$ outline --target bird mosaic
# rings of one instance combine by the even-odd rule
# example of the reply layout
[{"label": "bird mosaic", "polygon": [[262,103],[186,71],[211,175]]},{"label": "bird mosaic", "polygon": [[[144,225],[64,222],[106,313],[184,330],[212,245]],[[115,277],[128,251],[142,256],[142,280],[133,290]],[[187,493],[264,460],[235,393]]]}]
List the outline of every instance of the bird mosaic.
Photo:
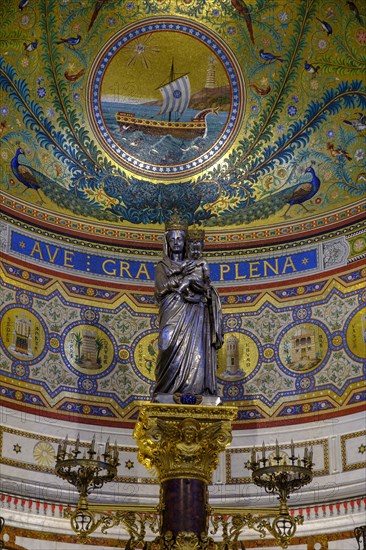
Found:
[{"label": "bird mosaic", "polygon": [[348,125],[352,126],[357,132],[364,132],[366,129],[366,114],[361,113],[357,113],[355,117],[349,119],[345,119],[343,122]]},{"label": "bird mosaic", "polygon": [[33,41],[28,43],[24,42],[24,49],[27,54],[31,53],[32,52],[37,49],[38,44],[38,40],[37,39]]},{"label": "bird mosaic", "polygon": [[39,172],[19,162],[19,156],[25,154],[22,148],[18,148],[13,159],[12,159],[10,164],[12,171],[14,175],[25,187],[24,192],[27,188],[32,189],[36,191],[40,199],[40,204],[45,203],[41,196],[39,190],[41,186],[42,176]]},{"label": "bird mosaic", "polygon": [[316,18],[319,22],[322,28],[327,34],[328,36],[332,34],[333,30],[332,31],[332,26],[326,21],[322,20],[317,17]]},{"label": "bird mosaic", "polygon": [[362,24],[362,18],[361,18],[359,10],[355,3],[352,1],[347,0],[346,3],[347,6],[354,16],[359,24]]},{"label": "bird mosaic", "polygon": [[265,87],[261,87],[255,84],[255,83],[251,83],[250,82],[249,87],[253,89],[255,93],[261,96],[265,96],[269,94],[271,90],[271,86],[269,85]]},{"label": "bird mosaic", "polygon": [[29,0],[21,0],[19,3],[18,7],[21,12],[29,3]]},{"label": "bird mosaic", "polygon": [[285,61],[278,55],[276,55],[270,52],[265,52],[262,48],[259,52],[260,56],[264,61],[268,63],[272,63],[276,61],[283,63]]},{"label": "bird mosaic", "polygon": [[[18,54],[0,56],[0,87],[3,99],[0,141],[8,153],[3,182],[8,189],[9,177],[15,177],[16,185],[10,191],[51,207],[104,220],[137,224],[163,224],[176,210],[188,224],[204,224],[209,227],[252,224],[259,220],[279,220],[320,214],[334,205],[328,192],[330,185],[340,204],[361,198],[366,192],[366,182],[361,178],[353,185],[353,174],[363,173],[366,93],[363,81],[366,59],[362,49],[366,35],[361,3],[344,1],[328,7],[318,0],[295,1],[290,5],[275,6],[263,1],[226,0],[210,10],[202,0],[170,4],[165,0],[153,0],[138,9],[134,2],[104,0],[77,5],[50,0],[46,3],[12,0],[13,12],[25,14],[31,9],[37,11],[37,25],[22,32],[22,40],[12,43],[11,35],[5,36],[9,52],[12,46]],[[225,154],[194,175],[180,176],[166,180],[158,173],[165,163],[174,173],[175,157],[167,154],[152,177],[148,177],[132,165],[127,168],[105,149],[98,129],[90,123],[92,96],[89,86],[94,62],[105,43],[115,40],[121,30],[151,17],[153,22],[172,15],[194,25],[207,26],[218,37],[223,37],[242,75],[242,118],[237,135]],[[164,48],[154,45],[154,28],[147,37],[143,35],[131,45],[140,59],[164,54]],[[190,152],[193,165],[199,157],[205,135],[197,139],[176,141],[176,149],[182,156]],[[225,116],[233,93],[229,84],[220,104],[208,105]],[[147,141],[146,134],[141,133],[130,138],[130,147],[144,152]],[[206,81],[214,87],[216,66],[212,62]],[[150,62],[130,67],[144,75],[150,69]],[[154,155],[162,146],[160,135],[147,154]],[[32,161],[23,162],[24,152],[32,148]],[[119,141],[129,141],[128,131],[118,134]],[[111,151],[119,145],[112,137]],[[51,159],[46,170],[43,158]],[[92,115],[101,118],[96,110]]]},{"label": "bird mosaic", "polygon": [[87,30],[90,31],[100,11],[106,3],[107,3],[111,0],[97,0],[95,3],[94,10],[91,17]]},{"label": "bird mosaic", "polygon": [[287,209],[284,214],[284,217],[286,217],[289,211],[292,206],[299,205],[303,208],[308,212],[308,209],[305,203],[315,196],[318,191],[320,187],[320,180],[315,173],[314,168],[310,166],[304,171],[311,174],[311,181],[302,183],[295,187],[292,192],[286,194],[286,200],[289,205]]},{"label": "bird mosaic", "polygon": [[[48,198],[57,203],[59,206],[67,208],[70,201],[70,193],[64,188],[53,180],[30,165],[19,162],[19,156],[25,156],[25,152],[20,146],[16,151],[10,163],[13,174],[20,183],[24,185],[23,194],[27,189],[34,190],[38,195],[39,199],[39,204],[44,204],[45,202],[41,195],[40,191]],[[83,215],[92,215],[94,218],[115,220],[115,217],[111,214],[106,217],[106,214],[97,208],[90,205],[78,197],[72,200],[72,212]]]},{"label": "bird mosaic", "polygon": [[61,38],[55,43],[58,44],[64,44],[73,48],[80,43],[82,37],[79,33],[76,37]]},{"label": "bird mosaic", "polygon": [[85,69],[81,69],[77,72],[75,73],[69,72],[71,71],[66,70],[64,74],[65,78],[70,82],[75,82],[85,74]]},{"label": "bird mosaic", "polygon": [[232,5],[236,9],[239,14],[239,15],[243,17],[247,26],[247,27],[251,42],[254,44],[255,42],[252,20],[248,7],[244,1],[242,0],[231,0]]},{"label": "bird mosaic", "polygon": [[305,61],[304,67],[306,71],[310,73],[311,74],[316,74],[319,70],[319,68],[321,67],[317,66],[316,67],[307,61]]},{"label": "bird mosaic", "polygon": [[352,160],[352,158],[346,151],[341,148],[336,148],[334,144],[328,142],[327,145],[327,147],[333,157],[345,157],[348,161]]},{"label": "bird mosaic", "polygon": [[[310,211],[310,200],[318,193],[321,184],[320,180],[312,166],[308,166],[298,178],[299,182],[290,184],[291,186],[277,192],[250,205],[245,209],[239,210],[231,215],[231,222],[235,224],[246,224],[259,219],[265,219],[272,215],[280,215],[282,219],[287,219],[291,218],[290,210],[298,206],[308,214]],[[307,180],[309,173],[312,179]],[[220,219],[216,223],[220,224]]]}]

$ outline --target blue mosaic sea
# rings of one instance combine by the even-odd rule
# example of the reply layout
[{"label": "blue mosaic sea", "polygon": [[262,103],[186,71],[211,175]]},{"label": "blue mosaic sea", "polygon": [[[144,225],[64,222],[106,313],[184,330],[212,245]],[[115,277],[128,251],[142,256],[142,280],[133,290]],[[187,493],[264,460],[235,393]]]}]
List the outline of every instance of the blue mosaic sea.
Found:
[{"label": "blue mosaic sea", "polygon": [[[138,160],[157,165],[172,165],[183,164],[201,156],[212,147],[222,132],[228,119],[228,112],[222,112],[217,115],[211,113],[207,117],[207,137],[197,137],[193,139],[179,139],[170,135],[162,136],[155,136],[149,135],[139,130],[122,134],[116,120],[116,112],[121,111],[133,113],[139,118],[158,119],[159,106],[144,104],[119,103],[102,101],[101,106],[105,123],[115,142],[126,152]],[[190,121],[199,111],[187,109],[180,121]]]}]

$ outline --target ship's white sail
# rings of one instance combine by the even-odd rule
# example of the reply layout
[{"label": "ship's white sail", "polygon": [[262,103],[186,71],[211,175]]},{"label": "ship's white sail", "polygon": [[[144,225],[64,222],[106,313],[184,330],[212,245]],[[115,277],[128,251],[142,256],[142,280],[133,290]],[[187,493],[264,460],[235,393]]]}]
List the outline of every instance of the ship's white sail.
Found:
[{"label": "ship's white sail", "polygon": [[182,115],[188,106],[190,98],[190,83],[188,75],[183,75],[159,88],[163,98],[163,104],[159,114],[172,113],[178,113]]}]

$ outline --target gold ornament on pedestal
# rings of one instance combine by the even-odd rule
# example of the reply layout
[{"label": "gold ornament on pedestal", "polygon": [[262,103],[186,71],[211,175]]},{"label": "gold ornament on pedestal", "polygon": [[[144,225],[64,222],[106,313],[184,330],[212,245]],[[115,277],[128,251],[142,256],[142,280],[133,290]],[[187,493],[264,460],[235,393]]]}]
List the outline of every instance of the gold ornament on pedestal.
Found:
[{"label": "gold ornament on pedestal", "polygon": [[212,475],[218,464],[219,454],[231,443],[231,422],[236,417],[237,411],[234,407],[202,407],[192,406],[151,404],[141,408],[139,417],[134,432],[134,437],[137,441],[139,446],[138,459],[146,468],[154,470],[160,483],[169,479],[180,478],[193,478],[201,480],[206,484],[210,483]]}]

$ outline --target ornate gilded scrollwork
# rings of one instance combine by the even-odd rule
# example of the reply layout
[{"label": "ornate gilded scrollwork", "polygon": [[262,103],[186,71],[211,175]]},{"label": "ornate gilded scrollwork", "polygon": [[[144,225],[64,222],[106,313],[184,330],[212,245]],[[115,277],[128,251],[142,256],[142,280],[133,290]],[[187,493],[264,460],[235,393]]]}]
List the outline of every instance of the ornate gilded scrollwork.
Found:
[{"label": "ornate gilded scrollwork", "polygon": [[[303,516],[293,516],[279,513],[278,508],[257,513],[255,509],[241,513],[234,513],[229,509],[227,514],[213,511],[210,515],[210,525],[209,534],[203,533],[198,537],[193,533],[180,532],[175,539],[170,531],[158,536],[152,541],[145,541],[148,532],[156,534],[160,532],[159,519],[159,507],[152,511],[128,510],[128,506],[124,504],[123,509],[112,511],[107,511],[105,506],[90,505],[93,509],[89,509],[87,502],[85,507],[76,508],[73,512],[69,507],[65,512],[65,517],[69,517],[72,528],[77,535],[80,543],[90,543],[90,535],[100,527],[103,533],[116,526],[121,526],[126,530],[130,537],[127,544],[129,550],[134,550],[142,547],[146,550],[239,550],[244,548],[243,543],[240,539],[245,528],[257,531],[263,539],[267,533],[271,534],[282,548],[286,549],[296,531],[296,526],[303,524]],[[220,541],[212,539],[215,535],[219,535]]]},{"label": "ornate gilded scrollwork", "polygon": [[66,508],[64,513],[64,517],[70,519],[70,524],[73,530],[77,534],[78,540],[82,543],[88,543],[90,540],[90,535],[99,527],[100,523],[96,518],[93,512],[84,507],[80,507],[73,510],[70,508]]},{"label": "ornate gilded scrollwork", "polygon": [[220,546],[210,537],[203,533],[199,536],[191,532],[182,532],[178,534],[175,540],[172,532],[168,530],[165,534],[158,537],[153,541],[144,545],[144,550],[219,550]]},{"label": "ornate gilded scrollwork", "polygon": [[126,530],[130,537],[128,544],[129,550],[133,550],[145,540],[147,529],[154,533],[158,533],[158,517],[157,513],[153,513],[129,510],[126,504],[126,510],[108,511],[103,510],[103,506],[99,511],[97,507],[93,511],[89,509],[86,501],[86,507],[83,506],[72,511],[69,507],[65,512],[65,517],[70,518],[70,523],[72,528],[77,535],[80,542],[85,543],[90,542],[90,535],[101,526],[101,533],[106,533],[108,529],[118,526],[122,526]]},{"label": "ornate gilded scrollwork", "polygon": [[273,519],[272,523],[268,521],[264,521],[263,525],[267,530],[276,540],[281,546],[284,549],[288,548],[289,543],[294,536],[296,532],[296,527],[303,524],[304,518],[302,515],[293,516],[284,514],[278,516]]},{"label": "ornate gilded scrollwork", "polygon": [[228,515],[224,514],[216,514],[211,517],[211,522],[212,528],[210,532],[214,535],[221,530],[221,536],[223,544],[223,547],[232,548],[236,548],[239,543],[239,537],[245,527],[254,529],[260,533],[262,538],[266,536],[265,526],[266,522],[264,518],[260,516],[255,516],[250,513],[245,514]]}]

